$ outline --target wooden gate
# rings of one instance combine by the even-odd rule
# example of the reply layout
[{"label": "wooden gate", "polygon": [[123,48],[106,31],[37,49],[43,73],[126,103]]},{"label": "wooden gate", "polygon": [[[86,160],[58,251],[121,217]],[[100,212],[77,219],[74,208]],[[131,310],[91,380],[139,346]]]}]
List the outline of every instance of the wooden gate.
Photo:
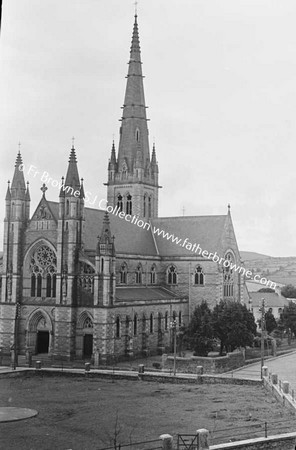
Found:
[{"label": "wooden gate", "polygon": [[177,450],[198,450],[198,435],[193,435],[181,434],[183,435],[178,434],[177,446]]}]

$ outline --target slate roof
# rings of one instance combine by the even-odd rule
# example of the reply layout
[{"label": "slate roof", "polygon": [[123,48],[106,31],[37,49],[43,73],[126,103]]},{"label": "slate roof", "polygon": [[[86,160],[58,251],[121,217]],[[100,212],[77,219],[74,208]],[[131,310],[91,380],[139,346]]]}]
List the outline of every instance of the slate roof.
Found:
[{"label": "slate roof", "polygon": [[[115,253],[147,255],[156,255],[156,251],[152,235],[150,231],[146,229],[140,228],[136,225],[130,223],[112,214],[109,213],[111,234],[115,236]],[[101,234],[104,214],[105,212],[102,210],[93,209],[89,208],[85,208],[85,249],[95,249],[97,244],[97,236]]]},{"label": "slate roof", "polygon": [[59,211],[59,204],[58,202],[48,201],[47,202],[53,215],[56,220],[57,221],[58,221]]},{"label": "slate roof", "polygon": [[282,296],[275,293],[257,292],[251,292],[250,294],[252,301],[252,306],[256,308],[261,306],[261,302],[263,297],[265,300],[265,304],[267,309],[271,307],[281,307],[283,308],[284,306],[289,304],[289,300]]},{"label": "slate roof", "polygon": [[218,255],[221,247],[221,239],[227,218],[227,215],[215,215],[211,216],[189,216],[175,217],[159,218],[153,219],[153,225],[161,230],[161,229],[183,240],[178,245],[174,242],[156,234],[154,235],[157,245],[160,254],[168,256],[186,256],[194,254],[199,255],[181,246],[184,239],[188,238],[188,242],[198,244],[202,249],[213,253],[216,251]]},{"label": "slate roof", "polygon": [[159,287],[116,287],[116,302],[143,301],[153,301],[153,300],[157,301],[162,300],[178,299],[181,297],[174,295],[176,294],[168,289],[163,288]]},{"label": "slate roof", "polygon": [[[180,256],[199,255],[181,246],[186,237],[191,244],[197,243],[204,250],[218,254],[221,249],[221,238],[223,234],[228,216],[224,215],[202,216],[191,216],[157,218],[151,219],[151,230],[145,229],[109,213],[110,221],[111,234],[115,236],[115,247],[116,253],[127,254],[135,254],[149,256]],[[85,208],[85,250],[95,250],[97,243],[97,236],[101,234],[104,212],[103,210],[91,208]],[[155,228],[168,233],[181,240],[179,245],[163,237],[152,232]],[[58,214],[59,206],[58,202],[48,201],[48,204],[55,218],[58,219]]]}]

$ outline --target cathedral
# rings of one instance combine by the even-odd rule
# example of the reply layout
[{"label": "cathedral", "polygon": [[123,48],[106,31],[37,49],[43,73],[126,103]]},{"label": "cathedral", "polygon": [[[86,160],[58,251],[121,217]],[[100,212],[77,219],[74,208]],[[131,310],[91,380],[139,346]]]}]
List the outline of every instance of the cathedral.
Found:
[{"label": "cathedral", "polygon": [[150,152],[137,18],[135,14],[118,150],[113,143],[109,160],[105,207],[100,209],[88,208],[83,183],[79,176],[76,152],[73,142],[66,172],[60,184],[58,202],[49,201],[46,197],[46,183],[41,188],[41,199],[35,211],[31,215],[29,186],[25,179],[21,153],[17,155],[12,182],[8,184],[4,225],[3,261],[1,274],[0,325],[0,346],[7,354],[13,347],[20,356],[28,351],[34,354],[46,354],[53,359],[78,360],[95,358],[102,363],[121,359],[165,352],[171,347],[173,334],[188,323],[196,305],[205,300],[213,307],[221,298],[243,302],[245,286],[243,277],[240,273],[223,266],[207,256],[211,252],[237,264],[241,263],[229,207],[225,215],[202,216],[158,217],[159,172],[155,144]]}]

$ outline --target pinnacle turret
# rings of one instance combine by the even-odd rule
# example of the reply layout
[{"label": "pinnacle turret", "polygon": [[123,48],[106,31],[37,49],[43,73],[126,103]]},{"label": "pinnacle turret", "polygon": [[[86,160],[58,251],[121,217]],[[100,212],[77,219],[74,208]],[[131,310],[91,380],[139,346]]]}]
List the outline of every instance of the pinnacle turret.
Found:
[{"label": "pinnacle turret", "polygon": [[11,199],[10,183],[10,181],[8,181],[8,185],[5,199],[6,201],[10,201]]},{"label": "pinnacle turret", "polygon": [[81,185],[78,171],[76,155],[74,145],[73,143],[71,148],[68,167],[66,176],[65,181],[63,180],[61,189],[60,196],[73,196],[76,191],[80,193],[77,197],[84,198],[84,194],[82,185]]}]

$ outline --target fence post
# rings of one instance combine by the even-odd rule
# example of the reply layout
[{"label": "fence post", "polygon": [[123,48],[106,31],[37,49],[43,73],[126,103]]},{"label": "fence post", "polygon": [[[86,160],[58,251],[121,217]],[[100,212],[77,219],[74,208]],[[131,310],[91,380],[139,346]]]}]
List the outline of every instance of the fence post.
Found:
[{"label": "fence post", "polygon": [[273,373],[272,372],[271,381],[272,379],[272,384],[276,385],[278,382],[278,375]]},{"label": "fence post", "polygon": [[283,393],[288,394],[289,394],[289,389],[290,385],[288,381],[283,381],[282,384]]},{"label": "fence post", "polygon": [[167,434],[164,434],[160,436],[160,440],[162,440],[162,449],[165,450],[173,450],[173,437],[171,435]]},{"label": "fence post", "polygon": [[209,435],[209,431],[206,429],[198,429],[197,431],[198,447],[196,447],[200,450],[207,450],[210,448],[209,445],[208,441]]},{"label": "fence post", "polygon": [[268,375],[268,367],[267,366],[263,366],[262,369],[262,373],[264,377],[267,377]]}]

